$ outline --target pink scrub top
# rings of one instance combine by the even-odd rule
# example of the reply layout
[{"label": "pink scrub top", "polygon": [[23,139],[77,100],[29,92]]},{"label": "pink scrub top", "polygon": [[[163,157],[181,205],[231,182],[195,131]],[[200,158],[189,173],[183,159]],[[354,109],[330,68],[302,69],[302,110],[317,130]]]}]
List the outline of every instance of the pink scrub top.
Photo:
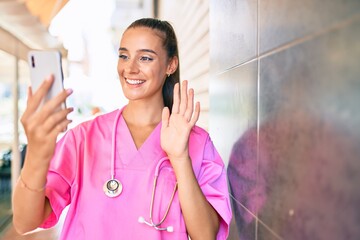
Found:
[{"label": "pink scrub top", "polygon": [[[174,198],[168,215],[160,227],[172,226],[175,231],[171,232],[157,230],[143,223],[138,222],[139,217],[143,217],[149,222],[150,204],[152,196],[154,174],[156,166],[159,160],[167,155],[160,146],[160,138],[161,122],[154,130],[141,147],[137,149],[124,119],[120,116],[116,131],[115,176],[123,185],[122,193],[118,196],[113,198],[106,196],[103,190],[103,184],[111,178],[112,147],[112,135],[117,113],[123,110],[118,110],[99,116],[92,120],[85,122],[70,130],[63,136],[57,144],[55,153],[50,165],[47,180],[46,195],[50,202],[53,212],[42,224],[41,228],[50,228],[56,224],[64,208],[69,205],[60,239],[73,240],[79,240],[104,239],[108,240],[123,239],[188,239],[186,228],[177,193]],[[191,133],[189,143],[189,150],[195,175],[204,194],[209,202],[218,213],[220,217],[220,229],[216,239],[226,239],[229,231],[229,224],[232,216],[229,198],[226,173],[223,162],[216,150],[206,131],[198,127],[194,127]],[[159,223],[166,211],[176,180],[174,172],[169,161],[165,161],[161,166],[156,189],[153,212],[154,223]]]}]

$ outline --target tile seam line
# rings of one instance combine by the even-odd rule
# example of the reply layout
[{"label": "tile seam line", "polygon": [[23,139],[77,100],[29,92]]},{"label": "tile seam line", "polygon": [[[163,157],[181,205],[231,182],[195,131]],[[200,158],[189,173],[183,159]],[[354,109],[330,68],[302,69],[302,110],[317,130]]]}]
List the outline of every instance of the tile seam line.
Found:
[{"label": "tile seam line", "polygon": [[253,217],[263,226],[270,232],[279,240],[285,240],[281,237],[275,232],[265,223],[254,214],[240,202],[233,196],[231,194],[231,198],[244,209]]},{"label": "tile seam line", "polygon": [[222,71],[214,74],[216,75],[214,76],[218,76],[229,71],[245,65],[253,62],[258,60],[258,57],[257,57],[250,59],[245,61],[245,62],[238,64],[237,64]]},{"label": "tile seam line", "polygon": [[264,58],[292,47],[303,43],[307,41],[326,34],[327,33],[334,31],[351,24],[359,20],[360,20],[360,14],[356,14],[356,15],[350,18],[333,25],[330,26],[321,31],[315,33],[309,34],[303,37],[284,44],[260,55],[258,55],[254,58],[249,59],[242,63],[238,64],[235,65],[215,74],[215,76],[217,76],[234,69],[245,65]]},{"label": "tile seam line", "polygon": [[357,21],[360,20],[360,14],[356,14],[356,15],[342,21],[329,26],[329,27],[324,28],[324,29],[314,33],[311,33],[301,38],[291,41],[280,46],[272,50],[265,52],[259,56],[259,60],[273,54],[283,51],[287,49],[301,44],[305,42],[316,38],[340,29]]}]

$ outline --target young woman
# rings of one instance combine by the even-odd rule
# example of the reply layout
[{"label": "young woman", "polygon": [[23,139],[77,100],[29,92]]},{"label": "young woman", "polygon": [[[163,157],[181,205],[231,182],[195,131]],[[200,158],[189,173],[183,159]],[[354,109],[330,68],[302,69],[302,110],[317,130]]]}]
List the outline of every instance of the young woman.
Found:
[{"label": "young woman", "polygon": [[199,103],[194,104],[194,91],[187,88],[187,81],[183,81],[180,89],[179,76],[179,60],[176,36],[169,22],[149,18],[138,20],[131,24],[123,34],[119,50],[118,71],[123,92],[129,103],[120,109],[97,117],[69,130],[56,144],[56,138],[70,123],[66,116],[73,110],[71,108],[58,112],[53,111],[71,94],[71,90],[66,90],[48,102],[37,112],[38,105],[52,83],[52,77],[45,81],[40,89],[33,94],[30,88],[27,106],[21,120],[24,126],[28,141],[26,160],[13,196],[14,227],[22,234],[38,227],[49,228],[56,224],[64,208],[69,205],[68,211],[60,239],[189,239],[226,239],[231,218],[231,213],[224,165],[212,143],[207,132],[195,125],[199,117],[200,107]]}]

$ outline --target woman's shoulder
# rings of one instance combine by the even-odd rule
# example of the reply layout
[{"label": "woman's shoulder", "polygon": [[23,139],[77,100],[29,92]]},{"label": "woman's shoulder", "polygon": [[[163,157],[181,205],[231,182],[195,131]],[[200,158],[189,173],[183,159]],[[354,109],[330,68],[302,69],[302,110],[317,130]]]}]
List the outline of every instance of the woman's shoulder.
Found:
[{"label": "woman's shoulder", "polygon": [[206,138],[206,140],[209,136],[209,135],[208,131],[201,127],[197,125],[196,125],[192,128],[191,132],[190,137],[201,138]]},{"label": "woman's shoulder", "polygon": [[91,118],[86,119],[77,125],[77,127],[84,127],[95,124],[101,122],[106,122],[111,121],[112,123],[116,115],[116,113],[120,110],[117,110],[119,109],[108,112],[99,114],[89,117]]},{"label": "woman's shoulder", "polygon": [[83,120],[78,123],[68,131],[76,133],[85,133],[91,130],[94,130],[94,128],[98,129],[102,129],[111,128],[117,113],[119,110],[117,109],[106,113],[99,114],[95,116],[90,116],[92,117]]},{"label": "woman's shoulder", "polygon": [[109,122],[113,123],[114,120],[117,114],[120,110],[118,109],[105,113],[99,114],[93,117],[93,119],[87,121],[88,123],[89,124],[93,123],[92,124],[100,122]]},{"label": "woman's shoulder", "polygon": [[192,149],[195,145],[198,149],[197,151],[205,147],[210,139],[210,137],[208,131],[201,127],[196,125],[192,128],[189,139],[189,144],[191,147]]},{"label": "woman's shoulder", "polygon": [[74,146],[85,142],[92,143],[96,142],[100,139],[107,139],[111,138],[111,135],[113,127],[114,120],[119,110],[114,110],[107,113],[97,115],[82,121],[71,127],[65,132],[59,135],[57,139],[58,146],[64,146],[64,144],[67,146],[72,145]]}]

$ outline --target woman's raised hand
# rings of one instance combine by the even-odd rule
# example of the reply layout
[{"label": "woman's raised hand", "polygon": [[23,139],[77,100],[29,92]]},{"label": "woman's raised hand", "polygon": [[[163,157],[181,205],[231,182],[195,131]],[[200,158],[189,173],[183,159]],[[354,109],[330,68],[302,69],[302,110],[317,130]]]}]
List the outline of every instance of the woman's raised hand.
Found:
[{"label": "woman's raised hand", "polygon": [[186,80],[182,82],[181,95],[179,89],[179,82],[174,87],[174,98],[173,102],[172,113],[170,114],[169,110],[166,106],[163,110],[162,117],[161,142],[161,148],[165,151],[172,162],[175,161],[184,159],[189,157],[188,148],[188,144],[190,132],[192,128],[196,123],[199,117],[200,109],[200,104],[198,101],[195,105],[195,110],[194,107],[194,89],[188,89],[188,83]]},{"label": "woman's raised hand", "polygon": [[55,97],[46,102],[43,106],[40,106],[42,101],[52,85],[54,80],[53,76],[49,76],[41,85],[37,91],[34,94],[30,86],[28,90],[28,95],[27,106],[25,111],[21,118],[21,122],[24,127],[28,142],[27,151],[27,155],[29,156],[40,164],[50,160],[53,155],[56,143],[56,139],[60,132],[66,131],[68,124],[72,121],[67,119],[67,115],[74,110],[69,108],[59,110],[61,105],[72,92],[70,89],[64,90]]}]

